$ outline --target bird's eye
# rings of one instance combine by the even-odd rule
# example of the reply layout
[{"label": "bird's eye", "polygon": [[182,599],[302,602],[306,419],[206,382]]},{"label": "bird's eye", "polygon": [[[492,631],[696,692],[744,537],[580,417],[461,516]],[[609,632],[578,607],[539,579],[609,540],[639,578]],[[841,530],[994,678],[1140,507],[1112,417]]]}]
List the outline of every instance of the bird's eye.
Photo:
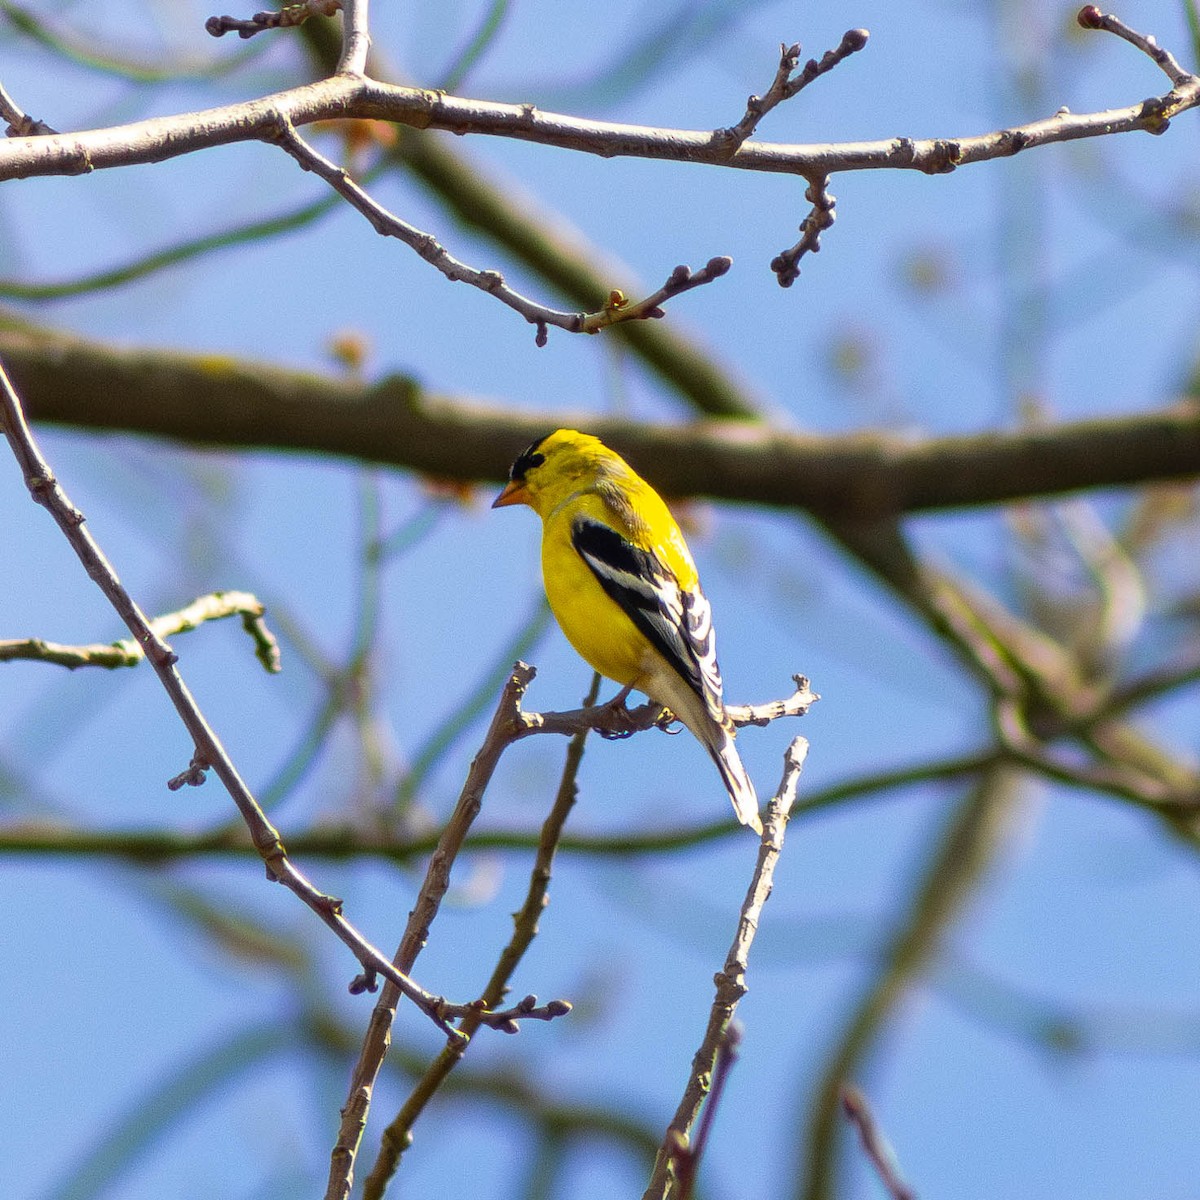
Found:
[{"label": "bird's eye", "polygon": [[511,472],[511,479],[520,480],[525,478],[527,472],[540,466],[545,463],[545,455],[535,451],[534,446],[526,451],[514,462]]}]

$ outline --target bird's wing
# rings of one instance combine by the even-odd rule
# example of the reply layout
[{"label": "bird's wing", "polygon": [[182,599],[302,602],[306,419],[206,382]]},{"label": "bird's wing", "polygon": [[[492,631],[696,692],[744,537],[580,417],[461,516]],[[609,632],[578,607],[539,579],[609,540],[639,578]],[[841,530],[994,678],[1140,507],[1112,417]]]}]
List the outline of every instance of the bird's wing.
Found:
[{"label": "bird's wing", "polygon": [[581,515],[571,523],[571,541],[602,587],[661,655],[703,701],[708,712],[717,723],[724,723],[721,676],[716,658],[710,605],[698,585],[692,589],[682,589],[673,572],[657,555],[626,540],[615,528]]}]

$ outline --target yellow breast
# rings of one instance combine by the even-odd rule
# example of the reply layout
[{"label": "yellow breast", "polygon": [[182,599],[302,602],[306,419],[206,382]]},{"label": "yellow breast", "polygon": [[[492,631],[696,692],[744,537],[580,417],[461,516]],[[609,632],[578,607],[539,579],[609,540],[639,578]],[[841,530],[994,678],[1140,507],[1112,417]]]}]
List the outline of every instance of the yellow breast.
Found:
[{"label": "yellow breast", "polygon": [[620,608],[605,592],[586,563],[578,554],[571,543],[570,516],[553,514],[545,518],[542,545],[542,562],[545,591],[554,616],[571,645],[592,667],[606,677],[624,685],[636,686],[645,669],[645,655],[652,652],[646,640]]}]

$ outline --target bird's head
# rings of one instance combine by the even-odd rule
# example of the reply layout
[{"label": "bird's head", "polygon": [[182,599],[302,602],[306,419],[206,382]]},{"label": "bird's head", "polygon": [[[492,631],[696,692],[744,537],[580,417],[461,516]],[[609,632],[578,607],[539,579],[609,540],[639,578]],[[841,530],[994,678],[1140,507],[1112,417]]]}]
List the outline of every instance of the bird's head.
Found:
[{"label": "bird's head", "polygon": [[509,482],[495,500],[492,507],[526,504],[543,516],[563,498],[581,487],[591,484],[614,463],[622,462],[595,437],[569,429],[560,429],[535,442],[519,455],[512,465]]}]

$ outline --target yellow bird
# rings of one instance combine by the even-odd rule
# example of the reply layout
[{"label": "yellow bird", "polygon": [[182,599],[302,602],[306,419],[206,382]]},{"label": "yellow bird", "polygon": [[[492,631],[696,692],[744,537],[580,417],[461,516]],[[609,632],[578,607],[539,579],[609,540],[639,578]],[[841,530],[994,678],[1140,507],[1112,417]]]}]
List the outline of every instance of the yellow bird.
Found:
[{"label": "yellow bird", "polygon": [[739,820],[761,835],[757,796],[734,745],[734,728],[723,703],[710,606],[701,589],[696,568],[680,529],[663,500],[624,460],[593,436],[562,428],[534,443],[514,461],[508,482],[492,507],[527,504],[543,521],[542,562],[544,584],[550,607],[569,642],[596,671],[624,686],[614,702],[620,702],[635,688],[676,715],[710,753],[722,776]]}]

